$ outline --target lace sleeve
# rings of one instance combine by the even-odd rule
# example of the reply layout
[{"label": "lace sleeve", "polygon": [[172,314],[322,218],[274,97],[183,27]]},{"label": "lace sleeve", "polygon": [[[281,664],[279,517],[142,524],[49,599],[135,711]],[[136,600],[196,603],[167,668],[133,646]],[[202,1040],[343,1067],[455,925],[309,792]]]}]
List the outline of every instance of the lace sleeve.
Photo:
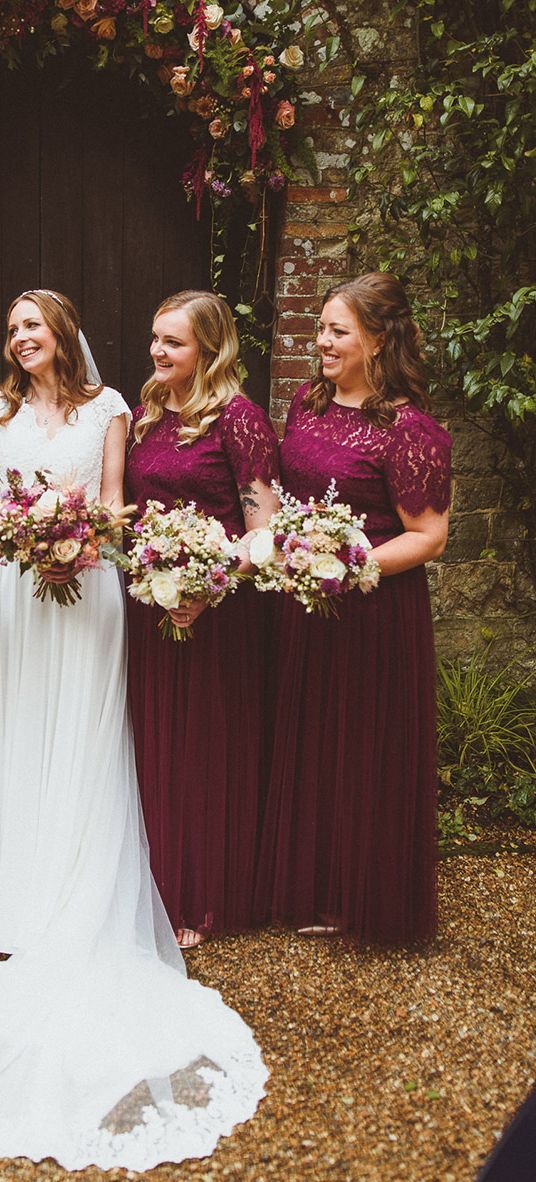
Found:
[{"label": "lace sleeve", "polygon": [[224,448],[233,471],[237,485],[240,488],[256,479],[269,486],[272,480],[278,479],[278,441],[269,419],[265,412],[258,406],[241,395],[236,395],[221,414],[221,427]]},{"label": "lace sleeve", "polygon": [[429,416],[416,411],[410,415],[401,416],[389,433],[385,465],[385,474],[393,506],[399,506],[411,516],[416,517],[430,507],[437,513],[442,513],[448,508],[450,496],[450,459],[451,441],[448,433]]},{"label": "lace sleeve", "polygon": [[95,413],[105,431],[113,418],[125,414],[127,417],[127,425],[129,426],[132,419],[132,412],[120,393],[115,389],[108,387],[104,387],[100,394],[96,396],[93,402]]}]

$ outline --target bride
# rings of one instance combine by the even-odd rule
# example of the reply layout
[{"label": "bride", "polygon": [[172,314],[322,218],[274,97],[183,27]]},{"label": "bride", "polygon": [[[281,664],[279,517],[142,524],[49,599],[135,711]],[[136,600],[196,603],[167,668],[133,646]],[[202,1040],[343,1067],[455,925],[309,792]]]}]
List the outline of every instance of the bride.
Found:
[{"label": "bride", "polygon": [[[67,607],[34,598],[32,575],[11,564],[0,569],[0,949],[10,957],[0,962],[0,1157],[54,1158],[67,1169],[127,1167],[142,1172],[159,1163],[210,1154],[220,1136],[255,1113],[267,1074],[251,1032],[216,992],[186,979],[182,958],[151,878],[126,711],[124,608],[119,576],[112,566],[83,573],[81,601]],[[7,468],[18,468],[27,484],[42,469],[59,485],[76,483],[117,510],[121,507],[124,451],[130,413],[119,392],[94,382],[82,353],[77,312],[65,296],[41,289],[25,292],[10,305],[5,353],[10,371],[0,399],[0,484],[5,483]]]}]

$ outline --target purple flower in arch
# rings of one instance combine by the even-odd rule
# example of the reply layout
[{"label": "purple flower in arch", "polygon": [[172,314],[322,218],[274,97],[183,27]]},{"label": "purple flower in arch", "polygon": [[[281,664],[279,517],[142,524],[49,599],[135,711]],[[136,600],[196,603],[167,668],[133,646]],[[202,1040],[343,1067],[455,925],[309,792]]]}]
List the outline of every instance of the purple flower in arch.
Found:
[{"label": "purple flower in arch", "polygon": [[227,186],[220,180],[216,178],[211,183],[211,187],[214,193],[222,198],[226,198],[230,197],[232,193],[232,189]]}]

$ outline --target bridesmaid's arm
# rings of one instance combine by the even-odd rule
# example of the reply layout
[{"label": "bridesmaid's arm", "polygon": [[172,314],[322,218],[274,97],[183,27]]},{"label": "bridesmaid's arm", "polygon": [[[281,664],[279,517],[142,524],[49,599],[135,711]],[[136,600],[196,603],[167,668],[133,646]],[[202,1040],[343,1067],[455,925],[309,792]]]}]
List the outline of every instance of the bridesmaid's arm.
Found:
[{"label": "bridesmaid's arm", "polygon": [[243,513],[246,532],[240,540],[240,546],[241,562],[239,568],[241,573],[249,573],[254,569],[249,558],[249,545],[257,530],[266,526],[272,514],[279,510],[279,501],[271,487],[256,479],[238,489]]},{"label": "bridesmaid's arm", "polygon": [[404,527],[404,533],[376,547],[369,553],[379,563],[382,576],[394,575],[440,557],[444,550],[447,542],[449,514],[447,510],[440,515],[431,508],[425,509],[420,515],[413,517],[397,505],[397,513]]},{"label": "bridesmaid's arm", "polygon": [[123,414],[112,418],[104,442],[102,475],[100,493],[100,498],[103,503],[117,513],[124,507],[123,486],[127,432],[127,416]]}]

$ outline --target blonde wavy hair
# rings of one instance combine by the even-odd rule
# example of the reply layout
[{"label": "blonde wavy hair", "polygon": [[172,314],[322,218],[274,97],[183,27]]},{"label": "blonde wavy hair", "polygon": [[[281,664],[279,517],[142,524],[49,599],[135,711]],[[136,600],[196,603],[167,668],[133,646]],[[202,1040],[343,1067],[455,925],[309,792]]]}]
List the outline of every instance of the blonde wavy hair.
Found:
[{"label": "blonde wavy hair", "polygon": [[[190,444],[207,432],[211,424],[235,395],[241,391],[238,369],[238,336],[232,315],[224,300],[213,293],[205,291],[187,290],[168,297],[156,310],[154,320],[165,313],[181,309],[186,310],[200,351],[189,381],[187,398],[181,407],[179,428],[177,432],[179,444]],[[171,391],[168,386],[152,378],[142,387],[140,399],[145,412],[135,426],[135,442],[140,442],[162,417],[166,401]]]},{"label": "blonde wavy hair", "polygon": [[[401,399],[406,399],[424,411],[430,410],[426,369],[420,350],[421,335],[419,327],[412,318],[411,311],[403,285],[395,276],[387,272],[371,272],[327,290],[323,298],[322,309],[334,297],[341,298],[357,319],[364,353],[365,376],[372,392],[362,405],[361,409],[371,422],[378,426],[388,427],[395,421],[397,412],[395,403]],[[334,383],[324,377],[321,366],[304,400],[304,405],[318,415],[324,413],[332,400],[336,389]],[[383,344],[376,354],[370,341],[383,333]]]},{"label": "blonde wavy hair", "polygon": [[58,382],[58,401],[64,405],[66,418],[80,406],[100,393],[103,388],[102,384],[89,387],[87,383],[86,361],[83,355],[78,335],[80,324],[78,312],[70,300],[62,294],[51,290],[37,289],[24,292],[12,301],[7,314],[8,331],[4,348],[4,356],[8,365],[8,375],[1,390],[8,406],[0,417],[0,426],[6,425],[16,414],[31,387],[31,375],[24,370],[12,349],[9,327],[13,311],[19,302],[26,300],[33,302],[40,311],[45,322],[56,338],[56,350],[54,361]]}]

